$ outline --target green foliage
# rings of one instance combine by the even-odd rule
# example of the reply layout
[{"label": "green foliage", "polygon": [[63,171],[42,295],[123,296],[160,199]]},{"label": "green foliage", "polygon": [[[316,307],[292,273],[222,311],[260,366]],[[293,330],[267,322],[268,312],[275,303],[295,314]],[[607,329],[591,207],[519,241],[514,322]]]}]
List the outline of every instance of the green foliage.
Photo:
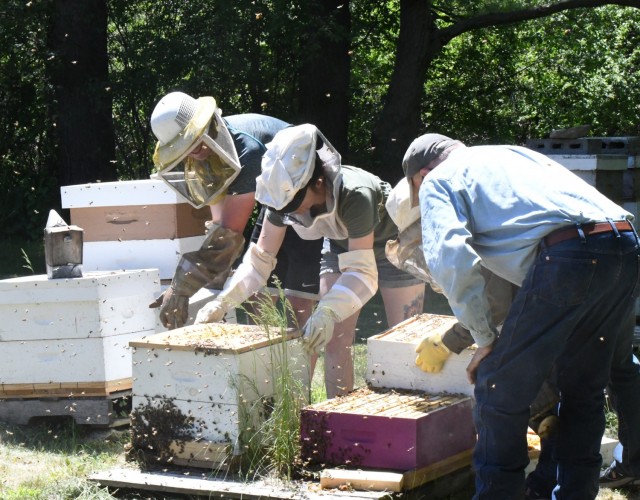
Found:
[{"label": "green foliage", "polygon": [[423,112],[425,128],[459,137],[471,143],[522,143],[531,138],[546,137],[551,130],[583,124],[592,124],[591,135],[600,136],[639,135],[638,119],[640,92],[640,76],[630,68],[637,68],[640,60],[640,11],[609,6],[596,9],[583,9],[565,12],[546,18],[496,29],[486,29],[470,32],[453,40],[432,67],[425,87],[427,96]]},{"label": "green foliage", "polygon": [[[572,10],[546,18],[493,29],[475,30],[454,38],[434,62],[424,80],[425,98],[421,105],[423,129],[448,133],[472,143],[499,142],[521,143],[530,138],[545,136],[553,129],[590,122],[593,136],[639,135],[640,95],[640,9],[611,6]],[[132,0],[109,0],[108,44],[113,115],[116,132],[116,164],[119,179],[145,179],[152,171],[152,155],[155,143],[148,119],[159,97],[173,90],[215,97],[225,114],[260,112],[296,122],[299,82],[306,58],[319,39],[309,32],[333,33],[331,21],[318,18],[315,1],[255,0],[204,0],[200,2]],[[6,0],[0,8],[0,151],[0,236],[39,240],[49,209],[60,209],[53,89],[49,76],[56,59],[47,46],[53,0],[29,2]],[[400,23],[400,1],[353,0],[343,5],[351,11],[349,162],[368,169],[370,137],[392,75]],[[432,1],[435,26],[441,27],[486,12],[500,12],[547,3],[512,0]]]},{"label": "green foliage", "polygon": [[40,239],[36,240],[0,239],[0,255],[4,256],[0,261],[0,279],[22,276],[29,274],[44,274],[46,267],[44,252],[44,246],[42,237],[43,229],[38,232]]},{"label": "green foliage", "polygon": [[57,205],[57,176],[52,166],[56,146],[51,139],[51,132],[56,124],[51,114],[52,90],[46,77],[46,68],[49,56],[46,46],[46,31],[50,2],[22,2],[6,0],[0,8],[0,91],[0,130],[3,139],[0,143],[0,191],[3,195],[0,199],[0,234],[32,239],[41,236],[49,208]]},{"label": "green foliage", "polygon": [[22,255],[24,263],[22,267],[30,272],[31,274],[35,274],[33,266],[28,255],[25,251],[25,250],[21,248]]},{"label": "green foliage", "polygon": [[395,60],[395,47],[399,31],[400,6],[398,1],[379,2],[370,0],[352,2],[352,57],[350,118],[349,133],[349,144],[357,165],[366,168],[371,131],[379,111],[390,80]]},{"label": "green foliage", "polygon": [[110,36],[111,72],[114,89],[114,115],[117,138],[117,160],[121,178],[145,178],[151,171],[151,158],[155,141],[149,125],[149,116],[160,97],[171,91],[180,90],[195,96],[209,95],[214,96],[225,115],[246,112],[259,112],[289,119],[296,74],[296,42],[305,29],[299,18],[299,6],[282,0],[268,1],[241,0],[233,2],[210,0],[199,2],[170,1],[158,3],[145,0],[111,0]]},{"label": "green foliage", "polygon": [[95,500],[112,498],[107,491],[88,481],[87,476],[97,470],[113,467],[123,460],[124,447],[128,438],[128,433],[120,431],[101,431],[104,437],[98,438],[95,430],[89,427],[77,426],[72,419],[47,419],[33,422],[28,426],[15,426],[0,422],[0,497],[4,499],[31,499],[35,500],[56,499],[68,499]]}]

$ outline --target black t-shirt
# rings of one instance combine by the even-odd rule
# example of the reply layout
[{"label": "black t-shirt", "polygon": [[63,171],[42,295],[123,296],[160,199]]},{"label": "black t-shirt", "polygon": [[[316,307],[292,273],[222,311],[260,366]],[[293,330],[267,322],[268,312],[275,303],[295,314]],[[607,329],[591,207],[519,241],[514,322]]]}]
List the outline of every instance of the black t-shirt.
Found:
[{"label": "black t-shirt", "polygon": [[256,178],[261,174],[261,160],[266,149],[265,145],[272,140],[276,133],[291,125],[281,120],[265,115],[253,113],[233,115],[223,118],[233,139],[242,169],[239,174],[229,186],[227,193],[231,195],[255,192],[256,186]]}]

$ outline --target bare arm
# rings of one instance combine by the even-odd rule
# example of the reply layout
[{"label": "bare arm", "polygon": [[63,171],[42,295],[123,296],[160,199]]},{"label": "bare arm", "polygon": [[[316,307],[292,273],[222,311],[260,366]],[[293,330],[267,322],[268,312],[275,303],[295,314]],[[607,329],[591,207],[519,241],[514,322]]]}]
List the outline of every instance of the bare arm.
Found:
[{"label": "bare arm", "polygon": [[251,216],[255,203],[254,192],[235,195],[228,195],[218,203],[210,207],[212,215],[213,222],[219,223],[222,227],[239,233],[243,232]]},{"label": "bare arm", "polygon": [[273,255],[277,255],[284,239],[287,228],[277,226],[270,222],[265,216],[259,237],[256,245],[262,250],[268,252]]},{"label": "bare arm", "polygon": [[348,242],[349,250],[350,251],[356,250],[360,250],[373,249],[374,239],[374,233],[372,232],[367,235],[363,237],[359,238],[350,238]]}]

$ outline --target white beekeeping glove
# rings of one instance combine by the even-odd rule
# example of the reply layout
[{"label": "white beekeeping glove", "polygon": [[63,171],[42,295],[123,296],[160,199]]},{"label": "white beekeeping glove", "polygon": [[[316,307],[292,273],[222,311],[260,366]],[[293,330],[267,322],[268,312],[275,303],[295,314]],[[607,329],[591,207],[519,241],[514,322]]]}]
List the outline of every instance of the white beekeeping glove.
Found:
[{"label": "white beekeeping glove", "polygon": [[245,254],[242,262],[231,277],[226,283],[221,293],[212,301],[208,303],[199,310],[194,324],[211,323],[221,321],[230,308],[238,306],[266,285],[269,276],[275,267],[277,261],[274,255],[259,248],[255,243],[251,243],[249,248]]},{"label": "white beekeeping glove", "polygon": [[339,255],[339,267],[342,274],[329,291],[320,301],[317,307],[305,325],[304,330],[305,349],[310,355],[316,353],[329,342],[332,337],[335,323],[344,321],[357,311],[376,293],[378,285],[378,275],[374,252],[370,249],[348,251]]}]

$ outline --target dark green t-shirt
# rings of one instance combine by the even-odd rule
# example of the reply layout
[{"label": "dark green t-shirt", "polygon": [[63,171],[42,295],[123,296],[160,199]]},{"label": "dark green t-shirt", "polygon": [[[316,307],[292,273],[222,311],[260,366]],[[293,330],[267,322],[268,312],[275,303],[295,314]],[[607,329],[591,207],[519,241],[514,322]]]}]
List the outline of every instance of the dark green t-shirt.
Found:
[{"label": "dark green t-shirt", "polygon": [[[385,204],[391,188],[389,184],[371,173],[356,167],[342,166],[342,183],[338,192],[338,200],[336,212],[337,216],[347,229],[348,237],[352,239],[363,237],[374,231],[374,252],[377,260],[384,259],[386,242],[397,237],[398,230],[386,211]],[[277,213],[270,210],[266,214],[270,222],[277,226],[283,226],[282,219]],[[348,250],[348,239],[332,240],[338,247]]]}]

